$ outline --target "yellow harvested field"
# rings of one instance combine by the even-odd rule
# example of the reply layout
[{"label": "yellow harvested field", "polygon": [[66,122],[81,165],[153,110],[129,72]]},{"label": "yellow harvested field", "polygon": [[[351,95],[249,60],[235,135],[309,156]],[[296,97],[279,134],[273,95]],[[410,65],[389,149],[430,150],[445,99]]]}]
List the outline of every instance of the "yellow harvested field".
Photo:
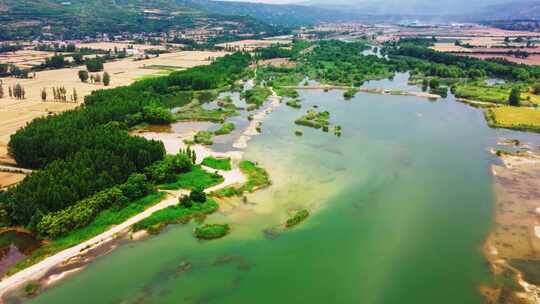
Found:
[{"label": "yellow harvested field", "polygon": [[20,51],[10,52],[0,54],[0,63],[6,63],[13,64],[21,68],[30,68],[34,66],[38,65],[45,61],[45,59],[53,56],[55,54],[52,52],[48,52],[32,50],[18,50]]},{"label": "yellow harvested field", "polygon": [[[227,54],[226,52],[194,51],[181,52],[165,54],[146,60],[135,61],[129,58],[104,64],[106,70],[111,76],[111,82],[109,87],[101,85],[81,82],[78,77],[78,71],[85,68],[82,67],[36,72],[36,78],[30,79],[1,78],[4,88],[4,98],[0,99],[0,161],[7,158],[7,146],[10,135],[33,119],[52,113],[61,112],[75,108],[83,101],[83,97],[95,90],[100,89],[128,85],[140,78],[151,75],[161,73],[163,67],[183,69],[201,65],[209,64],[211,59],[221,57]],[[68,100],[74,89],[78,92],[78,103],[61,103],[52,101],[52,87],[66,87]],[[16,100],[8,96],[8,86],[12,86],[18,83],[26,90],[26,100]],[[41,92],[44,88],[47,92],[48,102],[41,102]]]},{"label": "yellow harvested field", "polygon": [[506,106],[504,107],[492,108],[488,110],[493,114],[494,123],[501,127],[506,127],[527,126],[533,128],[540,128],[540,109],[527,107],[512,107]]}]

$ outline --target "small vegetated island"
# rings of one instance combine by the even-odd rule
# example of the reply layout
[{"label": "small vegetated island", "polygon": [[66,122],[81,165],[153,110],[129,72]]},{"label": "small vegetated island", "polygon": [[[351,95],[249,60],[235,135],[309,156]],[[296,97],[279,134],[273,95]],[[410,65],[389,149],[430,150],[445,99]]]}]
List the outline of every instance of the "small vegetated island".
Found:
[{"label": "small vegetated island", "polygon": [[[325,132],[328,132],[330,127],[329,118],[330,120],[330,113],[327,111],[320,112],[315,109],[309,109],[306,114],[296,120],[295,119],[295,124],[308,127],[317,129],[321,129]],[[335,136],[341,136],[342,132],[341,126],[336,125],[332,128]],[[302,134],[296,133],[298,135]]]},{"label": "small vegetated island", "polygon": [[307,209],[297,210],[290,218],[288,218],[285,224],[286,228],[291,228],[298,225],[299,224],[304,221],[309,217],[310,213]]}]

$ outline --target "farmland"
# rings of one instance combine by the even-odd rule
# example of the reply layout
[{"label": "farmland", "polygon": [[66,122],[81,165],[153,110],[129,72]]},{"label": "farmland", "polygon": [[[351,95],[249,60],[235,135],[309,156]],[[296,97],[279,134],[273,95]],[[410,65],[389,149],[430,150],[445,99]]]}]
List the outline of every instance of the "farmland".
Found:
[{"label": "farmland", "polygon": [[[72,68],[37,72],[35,78],[25,79],[1,78],[6,92],[5,97],[0,100],[0,161],[7,161],[7,145],[10,135],[34,118],[61,112],[75,108],[83,101],[83,97],[95,90],[106,88],[102,84],[82,83],[77,76],[79,70],[85,67]],[[105,63],[104,70],[111,74],[111,82],[109,87],[114,87],[127,85],[138,79],[161,73],[164,67],[182,69],[210,63],[209,59],[224,56],[224,52],[187,51],[160,55],[162,56],[146,60],[135,61],[131,59],[126,59]],[[75,89],[79,97],[77,103],[70,102],[64,103],[52,101],[52,87],[65,87],[69,96]],[[16,84],[21,84],[26,92],[26,98],[22,100],[7,97],[7,88]],[[47,102],[42,102],[41,92],[44,88],[48,90]]]}]

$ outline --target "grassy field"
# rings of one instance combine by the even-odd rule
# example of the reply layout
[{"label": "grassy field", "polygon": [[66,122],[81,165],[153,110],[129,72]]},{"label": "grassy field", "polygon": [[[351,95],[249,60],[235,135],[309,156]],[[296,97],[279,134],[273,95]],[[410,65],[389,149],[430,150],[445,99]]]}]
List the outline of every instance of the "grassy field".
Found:
[{"label": "grassy field", "polygon": [[231,170],[231,159],[229,158],[223,158],[207,157],[203,160],[202,165],[205,165],[204,166],[218,170],[223,170],[227,171]]},{"label": "grassy field", "polygon": [[481,101],[497,103],[508,103],[508,100],[510,92],[510,88],[491,86],[493,87],[468,84],[457,84],[454,93],[457,97],[471,99]]},{"label": "grassy field", "polygon": [[217,174],[207,172],[199,166],[195,166],[192,171],[183,174],[179,174],[176,182],[171,183],[160,186],[160,189],[168,190],[185,189],[205,189],[212,186],[222,183],[224,181],[223,177]]},{"label": "grassy field", "polygon": [[540,109],[527,107],[500,107],[498,108],[491,108],[486,111],[485,115],[489,125],[492,127],[513,129],[527,131],[540,132]]}]

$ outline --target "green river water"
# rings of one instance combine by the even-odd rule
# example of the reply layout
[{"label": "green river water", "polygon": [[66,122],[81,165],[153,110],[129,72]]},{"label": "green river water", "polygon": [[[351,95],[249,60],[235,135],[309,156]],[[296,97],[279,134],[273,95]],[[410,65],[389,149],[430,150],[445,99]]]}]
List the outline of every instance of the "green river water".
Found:
[{"label": "green river water", "polygon": [[[267,169],[273,182],[271,187],[248,196],[247,203],[238,202],[238,208],[206,218],[207,223],[230,223],[233,232],[223,239],[205,242],[198,241],[192,235],[193,224],[171,226],[158,236],[122,245],[111,253],[96,259],[84,270],[59,283],[27,303],[366,303],[425,303],[452,304],[483,303],[478,286],[490,283],[490,273],[481,252],[481,246],[491,226],[493,198],[489,165],[496,161],[487,151],[502,136],[525,136],[521,133],[488,129],[480,111],[454,101],[452,97],[432,103],[425,98],[360,94],[350,101],[343,100],[341,91],[306,91],[301,93],[304,107],[299,110],[282,105],[265,119],[262,135],[253,137],[244,158],[258,162]],[[295,126],[292,122],[312,105],[331,112],[331,122],[343,126],[343,136],[338,138],[331,133]],[[269,238],[265,231],[284,222],[290,211],[307,207],[313,214],[298,227]],[[304,129],[304,137],[294,136],[294,129]],[[399,80],[382,82],[381,88],[390,86]]]}]

